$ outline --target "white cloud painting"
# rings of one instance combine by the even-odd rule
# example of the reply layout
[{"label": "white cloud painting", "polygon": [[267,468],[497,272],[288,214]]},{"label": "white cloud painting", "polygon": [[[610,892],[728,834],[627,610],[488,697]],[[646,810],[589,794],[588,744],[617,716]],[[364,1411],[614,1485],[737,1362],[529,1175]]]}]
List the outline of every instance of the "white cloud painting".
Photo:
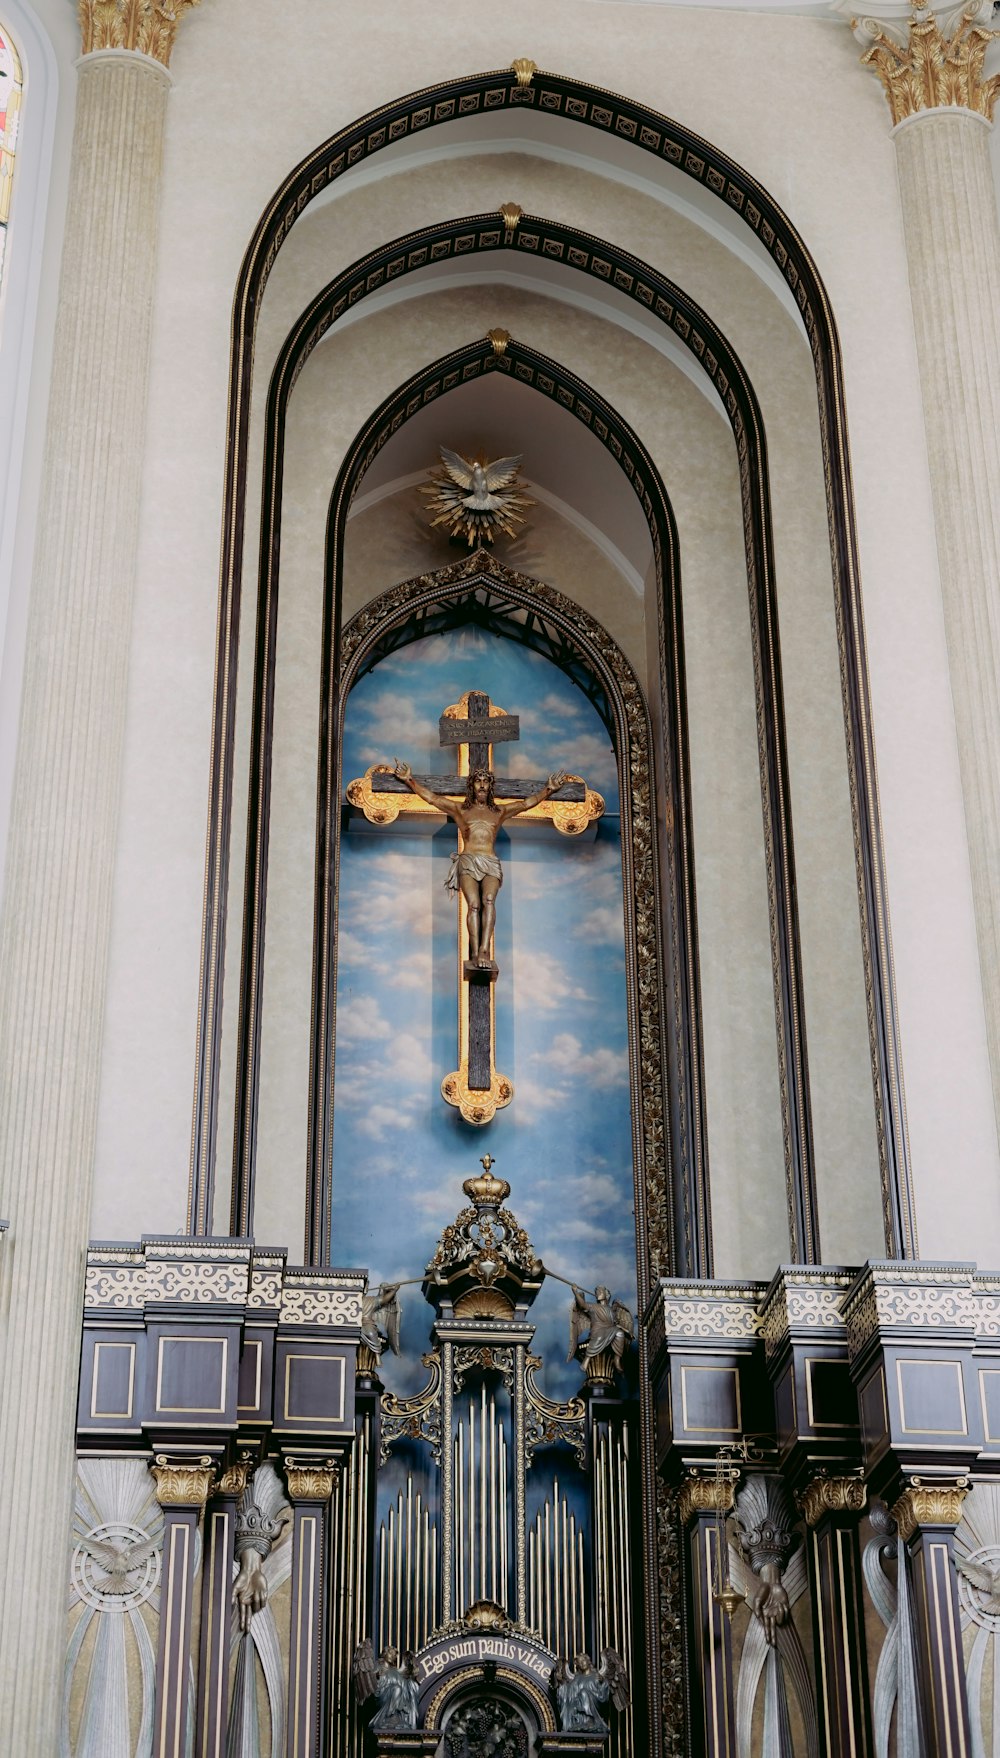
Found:
[{"label": "white cloud painting", "polygon": [[[443,885],[456,833],[449,822],[433,833],[353,827],[341,842],[333,1211],[333,1261],[368,1266],[374,1281],[420,1276],[443,1228],[465,1202],[461,1186],[487,1150],[512,1186],[511,1204],[546,1264],[590,1287],[606,1281],[633,1306],[635,1301],[634,1224],[617,783],[610,740],[595,710],[571,680],[541,656],[508,640],[469,628],[420,640],[392,655],[355,686],[345,727],[345,780],[398,755],[420,772],[446,773],[454,760],[438,743],[438,715],[472,688],[520,718],[521,740],[495,749],[497,772],[542,779],[558,767],[581,773],[608,801],[596,841],[547,836],[516,825],[497,841],[505,875],[497,911],[497,1066],[515,1082],[515,1100],[485,1129],[472,1129],[440,1098],[440,1080],[457,1066],[456,904]],[[569,1290],[549,1280],[533,1308],[549,1391],[563,1396],[580,1386],[580,1372],[565,1365]],[[432,1311],[415,1287],[404,1292],[403,1360],[385,1362],[386,1383],[401,1393],[421,1384]]]}]

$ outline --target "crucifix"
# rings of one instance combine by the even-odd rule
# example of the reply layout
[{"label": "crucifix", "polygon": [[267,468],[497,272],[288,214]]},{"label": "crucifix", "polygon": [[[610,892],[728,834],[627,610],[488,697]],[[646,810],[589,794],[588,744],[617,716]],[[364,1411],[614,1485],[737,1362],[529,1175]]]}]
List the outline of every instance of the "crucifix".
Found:
[{"label": "crucifix", "polygon": [[401,817],[449,816],[457,825],[459,840],[445,884],[459,897],[458,950],[459,1067],[441,1081],[442,1096],[471,1124],[484,1125],[513,1098],[513,1083],[495,1067],[495,984],[498,973],[493,946],[496,899],[504,878],[495,847],[497,832],[510,820],[550,820],[563,835],[579,835],[604,812],[604,800],[578,777],[559,772],[542,781],[493,774],[493,745],[519,739],[519,720],[491,702],[487,693],[470,691],[441,715],[439,726],[440,745],[457,750],[457,771],[446,775],[414,775],[407,763],[375,764],[347,787],[347,798],[372,824],[387,825]]}]

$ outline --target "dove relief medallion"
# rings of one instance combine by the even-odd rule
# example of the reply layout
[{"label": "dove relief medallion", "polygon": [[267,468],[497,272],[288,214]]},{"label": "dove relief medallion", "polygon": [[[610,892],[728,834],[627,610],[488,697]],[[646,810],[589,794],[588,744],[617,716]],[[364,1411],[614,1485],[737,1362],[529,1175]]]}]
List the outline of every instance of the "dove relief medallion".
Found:
[{"label": "dove relief medallion", "polygon": [[72,1571],[74,1585],[81,1599],[98,1610],[123,1612],[137,1607],[150,1598],[159,1580],[161,1560],[159,1539],[152,1539],[139,1527],[125,1523],[108,1523],[94,1528],[79,1540],[73,1554]]},{"label": "dove relief medallion", "polygon": [[1000,1629],[1000,1545],[979,1548],[966,1556],[955,1555],[955,1564],[958,1575],[959,1595],[963,1610],[978,1625],[994,1630]]}]

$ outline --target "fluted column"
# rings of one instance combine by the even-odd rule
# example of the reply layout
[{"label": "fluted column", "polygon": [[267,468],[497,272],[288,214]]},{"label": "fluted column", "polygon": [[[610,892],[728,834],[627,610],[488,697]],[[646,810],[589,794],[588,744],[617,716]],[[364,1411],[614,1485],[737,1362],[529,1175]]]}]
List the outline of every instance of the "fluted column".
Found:
[{"label": "fluted column", "polygon": [[0,1751],[45,1754],[55,1751],[65,1645],[65,1603],[84,1251],[88,1232],[144,431],[168,59],[178,18],[192,0],[83,0],[80,10],[83,43],[27,647],[0,956],[0,1210],[9,1225],[5,1255],[7,1330],[0,1358]]},{"label": "fluted column", "polygon": [[[991,171],[989,138],[1000,79],[984,75],[984,62],[996,35],[981,22],[991,16],[990,0],[974,3],[957,19],[953,8],[939,14],[926,4],[908,21],[852,20],[868,64],[881,80],[891,112],[924,411],[953,697],[956,719],[995,1104],[1000,1117],[1000,780],[996,763],[1000,742],[1000,359],[996,299],[1000,278],[1000,223]],[[837,0],[837,10],[848,11],[848,0]]]}]

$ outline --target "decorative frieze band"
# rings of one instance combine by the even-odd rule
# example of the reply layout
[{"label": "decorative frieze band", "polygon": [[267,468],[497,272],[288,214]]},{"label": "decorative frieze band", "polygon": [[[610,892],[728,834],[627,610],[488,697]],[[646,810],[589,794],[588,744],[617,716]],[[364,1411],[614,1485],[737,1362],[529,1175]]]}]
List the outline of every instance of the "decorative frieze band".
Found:
[{"label": "decorative frieze band", "polygon": [[331,1329],[360,1326],[365,1282],[364,1272],[340,1270],[320,1271],[286,1267],[284,1251],[254,1251],[249,1244],[145,1239],[139,1244],[91,1246],[87,1259],[85,1305],[89,1312],[141,1312],[146,1306],[160,1304],[200,1307],[218,1305],[244,1307],[255,1312],[273,1311],[282,1327],[305,1324]]},{"label": "decorative frieze band", "polygon": [[829,1341],[836,1341],[844,1335],[844,1319],[841,1307],[842,1299],[852,1280],[850,1272],[838,1269],[796,1267],[779,1270],[760,1305],[759,1327],[768,1360],[775,1356],[792,1334],[798,1331],[829,1333]]},{"label": "decorative frieze band", "polygon": [[180,18],[192,6],[201,0],[79,0],[78,9],[83,55],[110,49],[134,51],[152,57],[168,67]]}]

